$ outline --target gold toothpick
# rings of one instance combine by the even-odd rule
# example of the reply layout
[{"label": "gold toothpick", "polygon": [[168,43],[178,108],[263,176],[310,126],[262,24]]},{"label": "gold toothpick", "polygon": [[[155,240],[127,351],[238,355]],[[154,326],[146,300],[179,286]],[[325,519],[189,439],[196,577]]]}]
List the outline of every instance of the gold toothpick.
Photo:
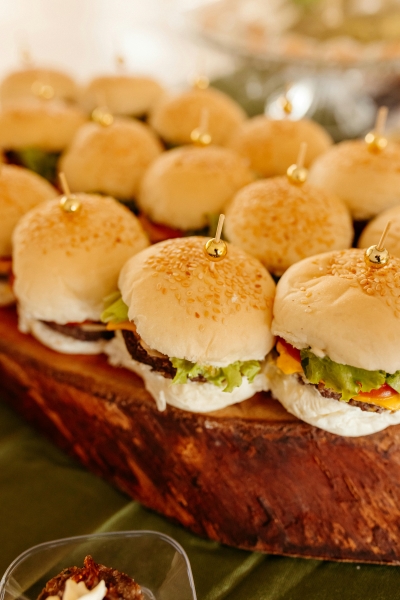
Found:
[{"label": "gold toothpick", "polygon": [[210,269],[214,271],[214,263],[222,260],[227,254],[228,248],[226,242],[223,240],[221,240],[222,229],[225,218],[225,214],[220,214],[217,227],[216,232],[215,238],[208,240],[204,247],[204,251],[208,259],[211,261],[210,265]]},{"label": "gold toothpick", "polygon": [[191,132],[191,140],[193,144],[198,146],[205,147],[211,144],[212,138],[209,132],[209,111],[207,108],[203,108],[201,112],[200,125]]},{"label": "gold toothpick", "polygon": [[287,170],[287,177],[290,183],[294,185],[302,185],[307,179],[308,174],[308,170],[304,166],[305,157],[307,149],[307,142],[301,142],[300,147],[296,163],[290,166]]},{"label": "gold toothpick", "polygon": [[381,106],[378,111],[374,129],[365,136],[365,141],[367,145],[369,151],[375,153],[379,153],[385,149],[387,145],[387,139],[384,134],[388,112],[388,108],[385,106]]},{"label": "gold toothpick", "polygon": [[60,171],[59,178],[62,189],[64,195],[60,199],[60,205],[61,209],[68,213],[75,213],[81,208],[81,204],[75,195],[71,193],[69,186],[64,173]]},{"label": "gold toothpick", "polygon": [[365,260],[366,264],[370,267],[379,268],[389,263],[390,255],[388,251],[383,244],[388,232],[391,225],[391,221],[388,221],[384,230],[377,245],[370,246],[365,252]]}]

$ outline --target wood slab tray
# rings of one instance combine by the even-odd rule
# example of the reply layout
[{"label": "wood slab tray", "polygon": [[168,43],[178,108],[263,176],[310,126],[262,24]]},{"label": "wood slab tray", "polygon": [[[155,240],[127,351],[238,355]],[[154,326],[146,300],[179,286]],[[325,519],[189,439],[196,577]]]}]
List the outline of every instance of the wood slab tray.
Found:
[{"label": "wood slab tray", "polygon": [[31,337],[18,332],[15,310],[0,308],[0,373],[2,393],[9,404],[57,445],[79,459],[87,468],[108,480],[135,499],[200,535],[240,548],[287,555],[349,561],[400,564],[400,426],[391,427],[379,433],[359,438],[338,437],[303,423],[286,412],[281,405],[266,394],[258,394],[248,401],[207,415],[195,414],[172,408],[160,413],[140,379],[128,370],[109,367],[104,356],[87,357],[58,354],[44,347]]}]

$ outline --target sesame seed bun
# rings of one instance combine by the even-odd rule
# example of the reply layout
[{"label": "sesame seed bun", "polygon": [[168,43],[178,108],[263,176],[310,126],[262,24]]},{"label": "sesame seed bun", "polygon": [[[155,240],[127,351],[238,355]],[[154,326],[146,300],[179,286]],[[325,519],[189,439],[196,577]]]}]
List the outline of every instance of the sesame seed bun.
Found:
[{"label": "sesame seed bun", "polygon": [[398,350],[400,335],[400,289],[398,283],[398,276],[400,269],[400,259],[392,256],[388,265],[377,269],[366,266],[364,258],[364,251],[359,249],[349,249],[308,258],[290,267],[278,283],[274,311],[273,332],[298,348],[310,347],[317,356],[326,356],[338,363],[369,370],[382,370],[388,373],[393,373],[400,369],[400,354]]},{"label": "sesame seed bun", "polygon": [[230,244],[226,257],[210,269],[210,262],[204,252],[204,245],[207,239],[200,237],[189,237],[165,241],[154,245],[129,260],[122,269],[118,284],[123,298],[129,309],[129,319],[134,321],[139,335],[149,347],[171,357],[183,358],[193,362],[218,366],[225,366],[238,360],[263,360],[274,344],[270,329],[275,283],[260,262]]},{"label": "sesame seed bun", "polygon": [[27,68],[21,70],[15,71],[7,75],[0,84],[0,99],[2,104],[15,102],[16,100],[27,99],[31,99],[34,97],[33,88],[34,84],[39,82],[45,85],[50,85],[54,91],[54,97],[62,100],[71,101],[76,101],[78,94],[78,87],[74,81],[69,75],[58,70],[39,68]]},{"label": "sesame seed bun", "polygon": [[109,75],[94,78],[88,85],[83,92],[82,97],[82,105],[88,112],[92,112],[99,104],[105,104],[112,114],[122,116],[139,116],[146,115],[153,107],[164,91],[161,85],[152,78],[146,77],[123,75]]},{"label": "sesame seed bun", "polygon": [[150,164],[162,151],[161,144],[148,126],[138,121],[127,119],[115,119],[112,125],[105,127],[94,122],[87,123],[78,131],[72,143],[60,161],[60,171],[64,172],[70,187],[71,191],[98,192],[111,195],[121,199],[130,199],[137,196],[140,182],[146,169]]},{"label": "sesame seed bun", "polygon": [[221,147],[200,148],[187,146],[168,151],[159,156],[148,169],[143,179],[138,199],[139,206],[153,221],[184,230],[204,228],[208,223],[207,215],[221,212],[225,206],[239,189],[254,180],[254,176],[248,167],[246,161],[232,151]]},{"label": "sesame seed bun", "polygon": [[1,216],[0,229],[0,256],[11,256],[12,248],[11,243],[12,233],[22,215],[38,204],[56,197],[58,193],[45,179],[33,172],[23,168],[12,165],[2,165],[0,169],[0,212]]},{"label": "sesame seed bun", "polygon": [[358,246],[360,248],[367,248],[378,243],[388,221],[392,222],[385,238],[384,245],[387,250],[396,257],[400,258],[400,206],[396,206],[381,213],[371,221],[367,225],[363,231],[359,239]]},{"label": "sesame seed bun", "polygon": [[230,147],[241,155],[249,159],[251,168],[262,177],[268,177],[285,174],[289,166],[296,162],[301,142],[307,142],[307,149],[304,166],[308,167],[319,155],[327,151],[333,142],[328,133],[316,122],[306,119],[295,121],[289,119],[279,120],[271,120],[264,116],[257,116],[247,121],[240,126],[233,135],[229,143]]},{"label": "sesame seed bun", "polygon": [[175,96],[167,96],[161,99],[154,109],[150,117],[150,123],[164,141],[171,145],[191,144],[191,132],[200,125],[203,109],[208,109],[208,130],[211,135],[213,145],[225,145],[235,129],[246,119],[246,115],[242,108],[233,100],[225,94],[214,88],[201,89],[193,88]]},{"label": "sesame seed bun", "polygon": [[306,183],[301,186],[291,184],[286,177],[277,177],[255,182],[245,187],[236,194],[226,213],[225,234],[230,241],[258,259],[273,273],[279,276],[293,264],[309,256],[332,250],[347,248],[351,245],[353,230],[350,214],[344,203],[338,198]]},{"label": "sesame seed bun", "polygon": [[50,152],[61,152],[71,141],[77,130],[86,121],[86,117],[80,109],[55,101],[42,101],[30,100],[6,105],[0,113],[0,147],[9,150],[17,150],[27,148],[36,148]]},{"label": "sesame seed bun", "polygon": [[336,194],[346,203],[354,218],[360,220],[368,219],[388,208],[400,203],[400,147],[395,144],[389,144],[382,153],[373,153],[369,151],[365,142],[360,140],[342,142],[334,146],[314,163],[309,173],[309,182],[329,192]]},{"label": "sesame seed bun", "polygon": [[103,307],[103,298],[115,290],[120,269],[127,259],[148,245],[148,241],[136,217],[114,199],[95,195],[77,194],[82,207],[75,213],[67,213],[60,207],[59,199],[51,200],[36,207],[22,217],[14,232],[13,241],[13,268],[15,277],[14,290],[20,306],[26,317],[65,324],[71,322],[79,323],[85,320],[99,320]]}]

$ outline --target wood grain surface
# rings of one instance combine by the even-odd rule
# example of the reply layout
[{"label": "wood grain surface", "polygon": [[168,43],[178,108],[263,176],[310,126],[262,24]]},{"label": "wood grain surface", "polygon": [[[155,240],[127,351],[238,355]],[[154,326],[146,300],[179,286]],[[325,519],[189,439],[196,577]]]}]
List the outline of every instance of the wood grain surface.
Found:
[{"label": "wood grain surface", "polygon": [[60,447],[79,459],[87,468],[108,480],[140,502],[201,535],[236,547],[278,554],[339,560],[400,564],[400,425],[373,435],[357,438],[335,436],[301,422],[285,411],[281,405],[266,394],[258,394],[248,401],[207,415],[194,414],[169,407],[160,413],[138,377],[129,371],[110,367],[103,356],[74,356],[58,354],[44,347],[31,337],[18,332],[14,309],[0,309],[0,373],[2,394],[6,402]]}]

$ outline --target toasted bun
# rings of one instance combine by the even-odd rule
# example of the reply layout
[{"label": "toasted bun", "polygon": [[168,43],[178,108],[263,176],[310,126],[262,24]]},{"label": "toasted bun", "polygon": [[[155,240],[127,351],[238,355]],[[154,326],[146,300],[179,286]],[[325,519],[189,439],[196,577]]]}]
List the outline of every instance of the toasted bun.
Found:
[{"label": "toasted bun", "polygon": [[272,363],[268,363],[266,371],[266,375],[269,381],[272,394],[285,407],[287,411],[309,424],[334,434],[349,437],[355,437],[371,434],[382,430],[391,425],[400,424],[400,411],[387,411],[380,413],[364,411],[345,402],[323,397],[314,386],[301,383],[295,375],[285,375]]},{"label": "toasted bun", "polygon": [[398,284],[398,274],[400,270],[400,259],[391,256],[389,265],[377,269],[367,267],[364,258],[364,251],[356,248],[337,252],[331,252],[308,258],[290,267],[279,282],[274,307],[273,333],[283,338],[298,348],[310,347],[317,356],[327,356],[335,362],[368,370],[383,370],[391,374],[400,369],[400,354],[398,350],[400,335],[400,288]]},{"label": "toasted bun", "polygon": [[86,121],[86,117],[80,109],[55,101],[49,102],[32,100],[30,101],[22,101],[5,106],[0,114],[0,146],[8,150],[16,150],[30,147],[52,152],[61,152],[71,141],[77,130]]},{"label": "toasted bun", "polygon": [[152,78],[146,77],[123,75],[111,75],[94,78],[88,85],[84,91],[82,97],[82,106],[89,112],[93,111],[99,104],[104,103],[108,108],[112,114],[122,116],[141,116],[147,114],[153,107],[164,91],[161,85]]},{"label": "toasted bun", "polygon": [[231,148],[249,160],[251,168],[262,177],[268,177],[285,174],[289,166],[296,162],[301,142],[307,142],[307,150],[304,163],[307,168],[320,154],[327,151],[333,142],[328,133],[316,122],[306,119],[294,121],[288,119],[282,120],[271,120],[263,116],[257,116],[247,121],[240,126],[233,135],[229,144]]},{"label": "toasted bun", "polygon": [[123,299],[129,308],[129,318],[135,323],[138,333],[150,347],[170,357],[176,357],[211,365],[225,366],[237,360],[262,360],[272,347],[273,339],[270,330],[275,283],[260,262],[233,246],[229,246],[227,256],[211,270],[209,260],[204,252],[204,245],[207,239],[199,236],[169,240],[157,244],[129,260],[123,268],[119,280],[119,285]]},{"label": "toasted bun", "polygon": [[400,203],[400,146],[390,143],[382,153],[373,153],[369,151],[364,141],[356,140],[342,142],[334,146],[314,163],[309,173],[309,182],[329,192],[337,195],[346,203],[354,218],[359,220],[368,219],[388,208]]},{"label": "toasted bun", "polygon": [[0,256],[11,256],[12,248],[11,243],[12,233],[22,215],[38,204],[56,197],[58,193],[45,179],[33,172],[23,168],[12,165],[2,165],[0,169],[0,213],[1,217],[0,228]]},{"label": "toasted bun", "polygon": [[0,99],[2,104],[11,103],[23,99],[32,99],[34,96],[33,86],[39,82],[45,85],[50,85],[54,91],[54,97],[62,100],[71,101],[76,101],[78,94],[78,87],[72,78],[68,75],[60,71],[52,69],[34,68],[28,68],[15,71],[6,76],[0,84]]},{"label": "toasted bun", "polygon": [[400,206],[396,206],[383,212],[376,217],[366,226],[361,235],[358,242],[358,248],[367,248],[378,243],[387,223],[390,221],[391,225],[384,242],[385,247],[390,253],[399,258],[400,258]]},{"label": "toasted bun", "polygon": [[148,240],[135,216],[113,199],[95,195],[77,194],[82,207],[74,214],[63,212],[58,199],[41,204],[22,217],[14,232],[13,241],[13,268],[15,277],[14,290],[21,308],[29,318],[52,321],[62,324],[90,320],[99,320],[103,307],[103,298],[116,290],[119,271],[128,258],[148,245]]},{"label": "toasted bun", "polygon": [[306,183],[302,187],[289,183],[287,177],[277,177],[252,183],[238,192],[227,210],[225,226],[225,233],[229,240],[260,260],[274,275],[281,275],[291,265],[306,257],[330,250],[348,248],[351,244],[353,233],[351,218],[348,210],[344,203],[336,197]]},{"label": "toasted bun", "polygon": [[105,127],[93,122],[88,123],[79,130],[71,145],[60,161],[60,170],[64,172],[72,191],[94,191],[114,196],[120,199],[130,199],[136,197],[140,182],[147,167],[162,151],[161,145],[148,126],[138,121],[126,119],[116,119],[112,125]]},{"label": "toasted bun", "polygon": [[109,362],[114,366],[122,366],[135,372],[144,380],[145,386],[155,400],[159,410],[164,410],[168,404],[180,409],[198,413],[204,413],[220,409],[252,397],[256,392],[269,389],[267,377],[262,373],[258,374],[251,383],[244,377],[240,386],[235,388],[232,392],[225,392],[220,388],[210,383],[200,383],[188,381],[184,384],[174,384],[171,379],[166,378],[156,372],[152,371],[151,367],[132,359],[127,350],[120,331],[117,331],[114,339],[107,343],[105,350],[109,357]]},{"label": "toasted bun", "polygon": [[184,230],[201,228],[207,225],[207,215],[211,213],[220,213],[239,189],[252,181],[254,177],[247,165],[246,161],[230,150],[220,147],[197,148],[189,146],[168,151],[159,156],[148,169],[144,177],[138,199],[139,206],[153,221]]},{"label": "toasted bun", "polygon": [[235,129],[246,119],[246,115],[242,108],[233,100],[225,94],[214,88],[201,89],[193,88],[175,96],[162,98],[155,107],[150,119],[150,123],[157,132],[168,144],[174,145],[191,144],[191,132],[199,126],[204,108],[208,110],[208,130],[212,137],[212,143],[216,145],[225,145]]}]

